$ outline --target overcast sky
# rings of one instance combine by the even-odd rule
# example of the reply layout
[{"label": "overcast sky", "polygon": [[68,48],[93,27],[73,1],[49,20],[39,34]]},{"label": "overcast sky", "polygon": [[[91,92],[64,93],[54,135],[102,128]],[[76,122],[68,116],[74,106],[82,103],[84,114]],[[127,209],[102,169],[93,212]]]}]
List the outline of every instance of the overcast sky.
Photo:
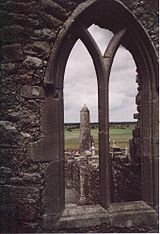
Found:
[{"label": "overcast sky", "polygon": [[[90,113],[91,122],[98,122],[98,103],[97,84],[97,80],[95,71],[92,60],[87,50],[83,44],[80,40],[78,40],[71,52],[67,65],[65,73],[64,88],[64,110],[65,108],[64,121],[67,122],[79,122],[80,116],[80,110],[85,103],[89,107]],[[124,47],[120,46],[116,54],[113,64],[110,77],[109,90],[109,111],[110,121],[133,121],[133,115],[136,111],[135,98],[137,92],[136,85],[136,67],[133,59],[131,55]],[[88,29],[94,38],[103,54],[105,49],[113,35],[110,31],[102,29],[94,25],[93,25]]]}]

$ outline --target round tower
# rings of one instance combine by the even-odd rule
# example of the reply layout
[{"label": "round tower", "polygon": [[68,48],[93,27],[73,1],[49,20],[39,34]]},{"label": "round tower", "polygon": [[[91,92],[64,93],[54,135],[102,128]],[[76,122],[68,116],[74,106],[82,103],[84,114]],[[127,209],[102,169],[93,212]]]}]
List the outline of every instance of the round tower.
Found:
[{"label": "round tower", "polygon": [[91,146],[91,142],[90,125],[90,114],[89,110],[86,105],[84,105],[81,110],[80,113],[80,151],[81,153],[87,150],[90,150]]}]

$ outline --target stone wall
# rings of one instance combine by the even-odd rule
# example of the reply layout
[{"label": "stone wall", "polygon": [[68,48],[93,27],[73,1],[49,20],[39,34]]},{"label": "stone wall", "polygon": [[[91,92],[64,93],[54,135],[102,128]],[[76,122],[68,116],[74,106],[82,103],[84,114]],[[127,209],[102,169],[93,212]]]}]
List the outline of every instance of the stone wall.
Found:
[{"label": "stone wall", "polygon": [[[1,82],[1,90],[0,101],[1,105],[0,122],[0,178],[0,194],[1,198],[0,211],[1,214],[0,223],[1,232],[28,232],[43,231],[42,218],[45,209],[43,200],[44,188],[44,176],[49,162],[42,161],[34,162],[28,153],[28,149],[31,143],[37,142],[43,133],[41,129],[41,109],[46,97],[46,92],[43,85],[43,81],[50,53],[59,31],[66,20],[71,14],[78,4],[86,1],[76,0],[24,0],[26,1],[12,0],[7,1],[3,0],[0,3],[0,52],[1,68],[0,72]],[[127,0],[121,1],[133,12],[143,25],[148,32],[156,48],[158,49],[158,15],[157,10],[153,4],[153,1]]]},{"label": "stone wall", "polygon": [[61,5],[54,1],[45,1],[1,1],[0,11],[1,25],[0,29],[1,59],[1,104],[2,102],[0,117],[1,117],[0,126],[1,145],[0,162],[0,191],[1,197],[0,212],[2,216],[0,223],[1,231],[10,232],[32,232],[42,229],[43,199],[44,174],[47,166],[45,162],[34,163],[28,156],[27,150],[29,143],[36,142],[40,137],[40,111],[43,100],[45,97],[45,92],[43,86],[43,79],[50,52],[53,47],[54,41],[59,31],[61,26],[71,13],[78,3],[67,1],[60,1]]},{"label": "stone wall", "polygon": [[126,162],[129,160],[118,158],[114,158],[112,161],[112,200],[114,203],[123,202],[139,201],[142,200],[141,181],[141,171],[140,164],[138,163]]},{"label": "stone wall", "polygon": [[65,162],[65,186],[68,187],[68,183],[70,187],[71,185],[71,187],[76,189],[79,194],[80,192],[80,161],[78,158],[77,160],[73,158],[71,159],[66,159]]},{"label": "stone wall", "polygon": [[[112,178],[111,182],[112,190],[111,188],[112,193],[111,198],[113,203],[125,202],[138,201],[142,200],[141,193],[142,195],[141,186],[141,172],[140,163],[130,162],[125,158],[121,158],[120,156],[112,159]],[[87,204],[100,204],[100,194],[99,171],[99,159],[89,158],[87,163],[85,167],[86,175],[84,179],[85,181],[85,193],[87,200]],[[80,195],[80,168],[81,164],[79,158],[74,158],[71,160],[66,160],[65,167],[65,171],[66,187],[68,183],[71,188],[75,188]]]}]

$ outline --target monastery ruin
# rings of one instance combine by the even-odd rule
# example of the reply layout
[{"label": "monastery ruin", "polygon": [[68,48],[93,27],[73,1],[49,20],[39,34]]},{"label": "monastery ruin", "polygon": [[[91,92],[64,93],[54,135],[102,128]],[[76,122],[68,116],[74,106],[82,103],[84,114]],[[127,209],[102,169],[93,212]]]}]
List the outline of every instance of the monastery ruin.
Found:
[{"label": "monastery ruin", "polygon": [[[0,233],[23,233],[71,231],[75,229],[86,228],[105,224],[105,232],[122,232],[123,228],[131,231],[136,230],[140,233],[142,229],[147,231],[158,230],[158,224],[159,184],[158,180],[159,140],[159,125],[158,62],[158,0],[152,0],[20,0],[1,0],[0,5],[0,41],[1,77],[0,150]],[[66,168],[64,146],[64,107],[63,88],[65,68],[72,48],[78,39],[82,41],[89,53],[93,61],[97,78],[98,90],[99,148],[99,170],[95,166],[96,156],[92,155],[92,159],[80,159],[80,176],[78,181],[75,173],[75,185],[80,182],[80,193],[79,204],[75,206],[65,204],[65,187],[70,185],[65,181],[65,172]],[[118,189],[112,181],[116,181],[116,174],[121,165],[119,161],[113,160],[114,173],[111,173],[111,159],[109,137],[109,115],[108,100],[110,72],[115,54],[120,44],[124,46],[133,56],[137,70],[138,93],[136,98],[137,112],[135,116],[137,123],[130,143],[132,150],[131,159],[136,164],[140,161],[140,167],[135,174],[140,184],[140,196],[136,194],[135,199],[128,201]],[[104,54],[101,53],[99,47],[87,29],[94,24],[105,29],[112,31],[114,35],[106,49]],[[92,185],[94,173],[98,173],[98,180],[93,185],[99,189],[92,191]],[[86,197],[86,167],[90,171],[88,180],[88,197]],[[81,152],[86,151],[89,143],[85,140],[86,146],[81,137]],[[133,169],[125,161],[124,165],[130,173]],[[68,171],[68,181],[72,178]],[[72,165],[68,163],[68,167]]]}]

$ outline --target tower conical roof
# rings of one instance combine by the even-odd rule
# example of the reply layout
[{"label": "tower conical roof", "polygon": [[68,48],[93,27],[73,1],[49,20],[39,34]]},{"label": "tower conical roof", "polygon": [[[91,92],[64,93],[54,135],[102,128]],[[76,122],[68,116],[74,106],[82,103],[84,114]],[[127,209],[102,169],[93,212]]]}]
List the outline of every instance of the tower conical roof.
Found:
[{"label": "tower conical roof", "polygon": [[89,112],[89,110],[87,106],[86,105],[85,103],[81,110],[81,112]]}]

